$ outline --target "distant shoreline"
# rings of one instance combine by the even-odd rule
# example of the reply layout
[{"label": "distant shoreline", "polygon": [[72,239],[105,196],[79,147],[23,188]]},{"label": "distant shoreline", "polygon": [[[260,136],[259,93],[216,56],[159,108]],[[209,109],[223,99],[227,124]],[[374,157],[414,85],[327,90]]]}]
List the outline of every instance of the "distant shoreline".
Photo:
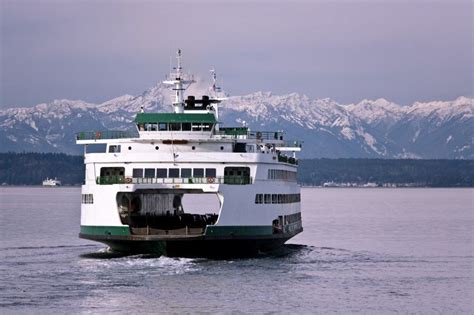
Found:
[{"label": "distant shoreline", "polygon": [[[319,159],[299,159],[298,182],[302,187],[344,188],[462,188],[474,188],[474,160],[439,160],[385,159],[347,158],[331,159],[321,158]],[[0,153],[0,186],[7,187],[40,187],[45,178],[56,178],[61,181],[63,187],[80,187],[84,180],[84,157],[67,155],[62,153]]]},{"label": "distant shoreline", "polygon": [[25,184],[23,185],[0,185],[0,188],[19,188],[23,187],[34,188],[56,189],[67,188],[79,188],[83,185],[66,185],[51,187],[36,184],[32,185],[29,185]]},{"label": "distant shoreline", "polygon": [[428,186],[406,187],[402,187],[404,186],[396,187],[332,187],[312,186],[300,186],[302,190],[303,189],[318,189],[331,190],[331,189],[335,190],[344,189],[365,190],[379,190],[400,189],[414,190],[417,189],[474,189],[474,187],[465,186],[461,187],[462,186],[450,187],[436,187]]},{"label": "distant shoreline", "polygon": [[[330,187],[314,186],[310,186],[304,185],[306,186],[299,186],[303,189],[310,189],[333,190],[349,189],[360,190],[377,190],[404,189],[408,190],[425,189],[474,189],[474,187],[467,187],[469,186],[461,187],[432,187],[428,186],[406,187],[401,186],[399,187]],[[50,190],[75,188],[79,189],[83,185],[73,185],[53,187],[48,187],[40,185],[1,185],[0,189],[27,188],[38,189],[46,189]]]}]

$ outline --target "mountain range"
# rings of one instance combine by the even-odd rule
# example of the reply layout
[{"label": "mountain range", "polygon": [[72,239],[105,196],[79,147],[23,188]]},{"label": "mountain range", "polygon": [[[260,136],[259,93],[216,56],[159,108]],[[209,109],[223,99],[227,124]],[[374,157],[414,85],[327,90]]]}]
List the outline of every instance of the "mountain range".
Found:
[{"label": "mountain range", "polygon": [[[287,140],[303,140],[302,157],[320,157],[337,158],[348,157],[371,158],[423,158],[474,159],[473,137],[474,115],[474,98],[460,97],[452,101],[416,102],[406,107],[383,99],[365,100],[352,104],[340,104],[330,99],[311,99],[307,96],[295,93],[283,95],[275,95],[270,92],[256,92],[243,96],[232,96],[221,103],[219,119],[226,126],[239,126],[246,124],[253,130],[285,130]],[[56,100],[50,103],[44,103],[28,108],[11,108],[0,110],[0,152],[61,152],[80,155],[82,147],[75,144],[75,134],[80,131],[97,130],[129,130],[135,128],[131,122],[142,107],[147,112],[171,112],[171,91],[160,83],[136,96],[124,95],[100,104],[93,104],[78,100]],[[203,81],[191,86],[187,95],[205,95],[207,90]]]}]

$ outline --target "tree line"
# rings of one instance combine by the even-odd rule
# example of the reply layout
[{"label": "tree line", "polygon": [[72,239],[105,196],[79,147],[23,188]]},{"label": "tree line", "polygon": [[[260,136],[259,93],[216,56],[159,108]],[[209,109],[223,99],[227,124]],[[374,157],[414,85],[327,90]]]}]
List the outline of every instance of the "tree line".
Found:
[{"label": "tree line", "polygon": [[318,186],[328,182],[343,183],[351,183],[362,184],[371,182],[379,185],[392,184],[403,186],[450,187],[474,187],[474,160],[430,160],[408,159],[357,159],[347,158],[345,159],[314,159],[300,160],[298,174],[298,180],[303,185],[314,185]]},{"label": "tree line", "polygon": [[[404,159],[364,159],[347,158],[343,159],[299,159],[298,180],[301,185],[319,186],[329,182],[340,183],[349,183],[362,184],[371,182],[379,185],[392,184],[399,185],[435,187],[474,187],[474,160],[426,160]],[[7,185],[41,185],[43,180],[47,178],[57,178],[62,181],[62,185],[79,185],[83,184],[85,171],[82,156],[73,156],[60,153],[0,153],[0,184]]]},{"label": "tree line", "polygon": [[43,180],[47,178],[57,178],[61,181],[63,185],[81,185],[84,180],[85,169],[84,164],[84,160],[82,156],[73,156],[60,153],[0,153],[0,184],[15,185],[41,185]]}]

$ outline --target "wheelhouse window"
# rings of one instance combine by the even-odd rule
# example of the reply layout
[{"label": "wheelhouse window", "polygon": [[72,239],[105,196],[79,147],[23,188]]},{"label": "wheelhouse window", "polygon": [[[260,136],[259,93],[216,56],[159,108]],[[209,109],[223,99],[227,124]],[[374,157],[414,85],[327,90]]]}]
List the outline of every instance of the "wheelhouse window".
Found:
[{"label": "wheelhouse window", "polygon": [[191,123],[191,130],[194,131],[211,131],[214,125],[213,123]]},{"label": "wheelhouse window", "polygon": [[166,123],[159,123],[158,126],[158,130],[161,131],[167,131],[168,129],[168,124]]},{"label": "wheelhouse window", "polygon": [[156,131],[157,129],[157,124],[155,123],[148,123],[150,124],[145,124],[145,129],[148,131]]},{"label": "wheelhouse window", "polygon": [[185,131],[191,131],[191,123],[182,123],[182,130]]},{"label": "wheelhouse window", "polygon": [[171,123],[169,124],[170,130],[171,131],[180,131],[181,129],[181,124],[179,123]]},{"label": "wheelhouse window", "polygon": [[263,194],[256,194],[255,201],[256,204],[262,204],[263,202]]}]

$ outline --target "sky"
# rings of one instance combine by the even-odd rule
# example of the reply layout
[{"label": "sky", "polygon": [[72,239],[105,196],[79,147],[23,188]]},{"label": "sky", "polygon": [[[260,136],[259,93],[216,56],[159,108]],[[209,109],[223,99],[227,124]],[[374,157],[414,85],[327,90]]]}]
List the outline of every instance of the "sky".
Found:
[{"label": "sky", "polygon": [[270,91],[275,94],[300,93],[312,98],[330,98],[345,104],[358,102],[364,99],[385,98],[403,105],[418,101],[447,100],[473,95],[473,1],[356,1],[265,1],[142,1],[0,0],[0,108],[26,107],[56,99],[79,99],[97,104],[124,94],[137,95],[162,80],[169,71],[170,59],[178,48],[183,50],[183,68],[206,79],[212,66],[216,69],[224,89],[231,95],[243,95],[258,91]]}]

